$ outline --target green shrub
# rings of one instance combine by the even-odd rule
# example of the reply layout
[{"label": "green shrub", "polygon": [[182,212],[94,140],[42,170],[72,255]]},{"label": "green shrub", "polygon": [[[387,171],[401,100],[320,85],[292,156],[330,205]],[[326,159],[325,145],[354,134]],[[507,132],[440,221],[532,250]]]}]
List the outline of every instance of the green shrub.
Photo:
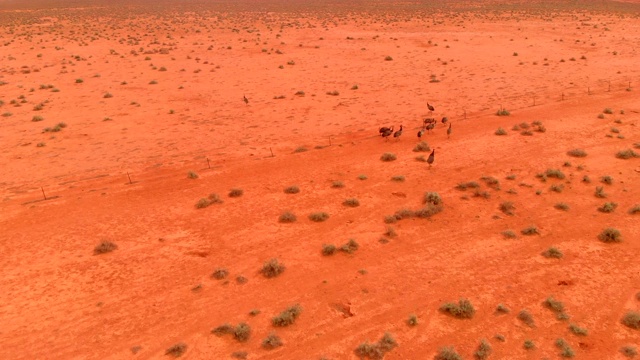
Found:
[{"label": "green shrub", "polygon": [[473,181],[469,181],[471,182],[467,182],[459,183],[456,187],[456,189],[461,190],[465,190],[468,188],[476,189],[480,187],[480,186],[477,182]]},{"label": "green shrub", "polygon": [[473,317],[475,313],[475,309],[472,304],[468,299],[460,299],[458,303],[445,303],[440,307],[440,311],[451,314],[454,317],[463,319],[468,317],[469,319]]},{"label": "green shrub", "polygon": [[437,192],[426,192],[424,195],[423,199],[423,203],[426,204],[438,205],[442,205],[443,202],[441,197],[440,196]]},{"label": "green shrub", "polygon": [[363,174],[359,174],[361,175],[358,175],[358,179],[361,180],[365,180],[369,178],[365,175]]},{"label": "green shrub", "polygon": [[169,355],[177,358],[183,355],[187,348],[187,345],[184,343],[177,343],[169,348],[165,351],[165,355]]},{"label": "green shrub", "polygon": [[525,340],[523,345],[525,349],[530,350],[535,348],[535,343],[531,340]]},{"label": "green shrub", "polygon": [[350,199],[346,199],[343,203],[344,206],[353,207],[358,207],[360,204],[358,199],[354,198],[348,198]]},{"label": "green shrub", "polygon": [[561,202],[556,204],[555,203],[554,208],[565,211],[569,210],[569,205],[565,203]]},{"label": "green shrub", "polygon": [[604,188],[602,187],[596,187],[595,196],[599,198],[606,198],[607,196],[608,195],[604,192]]},{"label": "green shrub", "polygon": [[380,160],[387,162],[396,160],[397,158],[395,154],[391,153],[384,153],[380,158]]},{"label": "green shrub", "polygon": [[231,189],[228,195],[230,197],[239,197],[243,195],[243,190],[239,188],[235,188]]},{"label": "green shrub", "polygon": [[601,182],[607,184],[607,185],[611,185],[613,182],[613,178],[610,176],[604,176],[601,178]]},{"label": "green shrub", "polygon": [[492,348],[490,344],[484,339],[482,339],[478,347],[478,348],[474,354],[474,357],[479,360],[483,360],[487,359],[492,352]]},{"label": "green shrub", "polygon": [[423,141],[421,141],[413,148],[413,152],[427,152],[431,151],[431,149],[427,142]]},{"label": "green shrub", "polygon": [[564,311],[564,304],[561,302],[556,300],[552,297],[548,297],[543,303],[543,305],[557,314],[565,312]]},{"label": "green shrub", "polygon": [[261,273],[267,278],[272,278],[277,276],[281,274],[287,268],[283,265],[285,264],[280,263],[277,259],[273,258],[263,264],[263,266],[261,270]]},{"label": "green shrub", "polygon": [[506,201],[507,202],[502,202],[499,207],[500,211],[507,215],[514,215],[515,206],[514,205],[512,202]]},{"label": "green shrub", "polygon": [[636,214],[640,213],[640,205],[635,205],[629,210],[629,214]]},{"label": "green shrub", "polygon": [[301,306],[298,304],[289,307],[283,311],[277,316],[272,318],[272,322],[273,326],[280,327],[285,327],[290,325],[294,323],[299,316],[302,310]]},{"label": "green shrub", "polygon": [[36,115],[32,117],[32,121],[35,122],[43,121],[45,119],[42,116]]},{"label": "green shrub", "polygon": [[510,309],[503,304],[498,304],[496,308],[496,313],[500,313],[505,314],[510,312]]},{"label": "green shrub", "polygon": [[445,347],[439,349],[438,353],[434,356],[434,360],[462,360],[463,358],[457,353],[453,347]]},{"label": "green shrub", "polygon": [[[397,222],[397,218],[395,216],[391,215],[386,215],[384,219],[384,222],[388,224],[395,223]],[[640,212],[640,209],[639,210]]]},{"label": "green shrub", "polygon": [[512,230],[506,230],[502,232],[502,235],[506,238],[511,239],[516,238],[516,233]]},{"label": "green shrub", "polygon": [[385,354],[390,351],[397,346],[397,342],[390,333],[385,333],[381,339],[377,343],[373,343],[365,342],[361,344],[355,349],[355,353],[359,358],[380,359],[384,358]]},{"label": "green shrub", "polygon": [[622,241],[622,239],[620,231],[614,228],[606,228],[598,235],[598,239],[605,243],[620,242]]},{"label": "green shrub", "polygon": [[225,279],[228,275],[229,273],[227,269],[222,268],[218,268],[212,273],[211,277],[215,279],[220,280]]},{"label": "green shrub", "polygon": [[495,135],[504,136],[502,135],[507,135],[506,129],[505,131],[502,127],[500,127],[495,131]]},{"label": "green shrub", "polygon": [[227,323],[213,329],[211,332],[214,334],[218,336],[222,336],[228,334],[233,334],[234,330],[233,326]]},{"label": "green shrub", "polygon": [[324,244],[322,247],[322,255],[327,256],[329,256],[335,254],[336,250],[336,246],[332,244]]},{"label": "green shrub", "polygon": [[610,108],[605,108],[603,111],[604,114],[613,114],[613,110]]},{"label": "green shrub", "polygon": [[405,177],[401,175],[397,175],[399,176],[394,176],[390,179],[393,181],[398,182],[403,182],[405,181]]},{"label": "green shrub", "polygon": [[623,150],[616,153],[616,157],[620,159],[627,159],[640,157],[640,154],[637,153],[630,149],[626,149],[628,150]]},{"label": "green shrub", "polygon": [[509,116],[510,114],[511,113],[507,110],[505,109],[501,109],[496,112],[497,117],[498,116]]},{"label": "green shrub", "polygon": [[522,230],[521,229],[521,234],[526,235],[534,235],[539,234],[538,228],[534,226],[530,226],[526,228]]},{"label": "green shrub", "polygon": [[94,248],[94,254],[97,255],[108,253],[113,251],[117,249],[117,245],[115,243],[105,240],[104,240]]},{"label": "green shrub", "polygon": [[342,246],[340,247],[340,251],[342,251],[350,254],[354,252],[359,249],[359,245],[354,239],[350,239],[349,241]]},{"label": "green shrub", "polygon": [[295,194],[299,193],[300,190],[299,190],[298,186],[292,185],[294,186],[290,186],[284,189],[284,192],[287,194]]},{"label": "green shrub", "polygon": [[333,188],[344,188],[345,185],[344,184],[342,181],[334,181],[333,180],[331,188],[332,187]]},{"label": "green shrub", "polygon": [[518,314],[517,318],[530,327],[534,327],[535,323],[532,315],[526,310],[521,310]]},{"label": "green shrub", "polygon": [[638,353],[637,349],[633,346],[632,346],[626,345],[628,346],[623,346],[620,350],[621,353],[625,356],[629,358],[631,358],[635,357]]},{"label": "green shrub", "polygon": [[269,350],[274,349],[283,345],[283,343],[281,339],[274,333],[270,333],[262,342],[262,347],[265,349]]},{"label": "green shrub", "polygon": [[488,176],[484,176],[480,178],[483,180],[487,186],[492,188],[496,190],[499,190],[500,188],[499,184],[499,180],[493,177]]},{"label": "green shrub", "polygon": [[574,324],[570,324],[569,329],[570,331],[576,335],[582,336],[586,336],[588,334],[588,330],[584,328],[582,328]]},{"label": "green shrub", "polygon": [[563,254],[558,249],[554,247],[550,247],[550,248],[546,250],[541,254],[546,258],[556,258],[558,259],[563,257]]},{"label": "green shrub", "polygon": [[292,223],[296,221],[297,219],[296,215],[288,211],[280,215],[279,220],[280,223]]},{"label": "green shrub", "polygon": [[325,212],[315,212],[313,213],[312,213],[308,216],[311,221],[318,222],[322,222],[328,219],[330,215]]},{"label": "green shrub", "polygon": [[547,169],[545,173],[546,177],[550,178],[565,179],[565,176],[563,172],[557,169]]},{"label": "green shrub", "polygon": [[550,186],[550,190],[555,192],[560,193],[563,191],[564,187],[564,185],[562,184],[552,184],[554,185]]},{"label": "green shrub", "polygon": [[622,323],[626,326],[633,329],[640,330],[640,312],[630,311],[628,311],[625,315],[622,320]]},{"label": "green shrub", "polygon": [[602,205],[602,206],[598,208],[598,211],[606,213],[610,213],[614,211],[617,207],[618,206],[617,203],[609,202],[607,202]]}]

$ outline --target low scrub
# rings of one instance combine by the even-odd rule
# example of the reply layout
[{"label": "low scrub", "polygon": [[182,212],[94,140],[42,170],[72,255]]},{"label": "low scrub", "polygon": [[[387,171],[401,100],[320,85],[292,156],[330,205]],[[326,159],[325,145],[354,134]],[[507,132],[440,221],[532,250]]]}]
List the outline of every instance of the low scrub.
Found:
[{"label": "low scrub", "polygon": [[284,189],[284,192],[287,194],[296,194],[300,191],[298,186],[292,185],[294,186],[290,186]]},{"label": "low scrub", "polygon": [[509,215],[514,215],[514,212],[515,208],[514,203],[506,201],[508,202],[503,202],[501,203],[499,208],[504,214]]},{"label": "low scrub", "polygon": [[579,158],[586,157],[587,155],[586,151],[582,149],[576,148],[577,149],[573,149],[567,152],[567,155]]},{"label": "low scrub", "polygon": [[276,327],[285,327],[290,325],[294,323],[299,316],[302,311],[302,307],[298,304],[289,307],[283,311],[278,315],[272,318],[272,325]]},{"label": "low scrub", "polygon": [[349,207],[358,207],[360,204],[358,199],[354,198],[350,198],[343,201],[343,205]]},{"label": "low scrub", "polygon": [[482,339],[478,347],[478,348],[474,354],[474,357],[479,360],[483,360],[487,359],[492,352],[492,348],[488,341],[484,339]]},{"label": "low scrub", "polygon": [[427,152],[431,151],[431,149],[427,142],[423,141],[419,142],[413,149],[414,152]]},{"label": "low scrub", "polygon": [[502,235],[506,238],[511,239],[516,238],[516,233],[512,230],[506,230],[502,232]]},{"label": "low scrub", "polygon": [[94,248],[94,254],[97,255],[108,253],[113,251],[117,249],[117,245],[114,243],[110,241],[104,240],[106,241],[103,241]]},{"label": "low scrub", "polygon": [[262,342],[262,347],[265,349],[269,350],[274,349],[283,345],[283,343],[281,339],[274,333],[270,333]]},{"label": "low scrub", "polygon": [[359,246],[359,245],[354,239],[350,239],[349,241],[340,247],[340,251],[342,251],[346,253],[351,254],[357,250],[358,250]]},{"label": "low scrub", "polygon": [[280,215],[279,220],[280,223],[292,223],[296,221],[297,219],[296,215],[291,212],[287,211]]},{"label": "low scrub", "polygon": [[321,222],[325,221],[329,218],[329,214],[328,214],[325,212],[313,212],[315,213],[311,213],[308,217],[311,221],[317,222]]},{"label": "low scrub", "polygon": [[620,242],[622,241],[622,237],[620,231],[614,228],[606,228],[598,235],[598,239],[603,242],[608,243],[613,243]]},{"label": "low scrub", "polygon": [[639,154],[634,151],[630,149],[625,149],[627,150],[623,150],[616,153],[616,158],[623,159],[637,158],[640,157],[640,154]]},{"label": "low scrub", "polygon": [[392,153],[384,153],[380,158],[380,160],[387,162],[393,161],[397,159],[396,155]]},{"label": "low scrub", "polygon": [[452,302],[443,304],[440,308],[440,311],[447,313],[457,318],[464,319],[466,318],[469,319],[473,317],[475,313],[475,309],[472,304],[468,299],[460,299],[458,303],[454,303]]},{"label": "low scrub", "polygon": [[385,333],[381,339],[376,343],[370,343],[367,341],[359,345],[353,352],[361,359],[365,358],[374,359],[383,359],[386,353],[390,351],[397,346],[397,342],[390,333]]},{"label": "low scrub", "polygon": [[573,334],[580,336],[585,336],[588,334],[588,330],[584,328],[582,328],[575,324],[570,324],[569,329]]},{"label": "low scrub", "polygon": [[456,189],[461,190],[465,190],[469,188],[476,189],[480,187],[480,186],[477,182],[473,181],[469,181],[471,182],[467,182],[459,183],[456,187]]},{"label": "low scrub", "polygon": [[528,326],[530,327],[534,327],[535,323],[532,315],[526,310],[521,310],[518,314],[517,318]]},{"label": "low scrub", "polygon": [[438,353],[434,356],[434,360],[462,360],[463,358],[457,353],[453,347],[445,347],[439,349]]},{"label": "low scrub", "polygon": [[243,190],[238,188],[233,188],[235,189],[231,189],[228,195],[230,197],[239,197],[243,195]]},{"label": "low scrub", "polygon": [[563,255],[561,251],[554,247],[551,247],[543,252],[542,251],[542,256],[544,256],[546,258],[554,258],[559,259],[563,257]]},{"label": "low scrub", "polygon": [[626,326],[632,329],[639,330],[640,330],[640,312],[632,311],[628,311],[622,319],[622,323]]},{"label": "low scrub", "polygon": [[186,352],[187,346],[185,343],[177,343],[169,348],[165,351],[165,355],[169,355],[177,358],[181,356]]},{"label": "low scrub", "polygon": [[568,211],[569,209],[569,205],[565,203],[561,202],[554,205],[554,208],[559,209],[557,210]]},{"label": "low scrub", "polygon": [[334,255],[337,249],[335,245],[331,244],[324,244],[322,247],[322,255],[327,256]]},{"label": "low scrub", "polygon": [[263,264],[263,266],[261,270],[261,273],[267,278],[272,278],[277,276],[281,274],[286,268],[284,264],[280,263],[277,259],[273,258]]},{"label": "low scrub", "polygon": [[500,127],[495,131],[495,135],[502,136],[507,135],[507,131],[501,127]]},{"label": "low scrub", "polygon": [[537,227],[535,226],[530,226],[526,228],[522,230],[521,229],[521,234],[526,235],[535,235],[539,234],[539,231]]},{"label": "low scrub", "polygon": [[605,213],[609,213],[614,212],[618,205],[616,204],[618,203],[611,202],[607,202],[602,205],[602,206],[598,208],[598,211]]}]

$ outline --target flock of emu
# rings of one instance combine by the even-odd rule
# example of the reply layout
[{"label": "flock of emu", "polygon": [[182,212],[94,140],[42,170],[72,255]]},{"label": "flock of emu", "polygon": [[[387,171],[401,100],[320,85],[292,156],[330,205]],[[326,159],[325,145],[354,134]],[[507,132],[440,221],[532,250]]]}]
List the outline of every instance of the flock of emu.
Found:
[{"label": "flock of emu", "polygon": [[[397,139],[403,134],[403,125],[400,125],[400,129],[394,132],[394,126],[388,127],[380,127],[379,132],[380,136],[384,138],[388,141],[388,137],[392,135]],[[437,122],[438,121],[434,118],[429,117],[424,119],[422,128],[418,131],[417,136],[420,141],[425,131],[429,132],[434,129]],[[429,167],[434,162],[435,150],[434,148],[427,160]],[[427,106],[431,115],[435,109],[435,108],[427,102]],[[450,122],[447,131],[447,137],[449,138],[452,132],[451,124]],[[448,121],[448,117],[443,117],[441,120],[442,124],[446,124]]]}]

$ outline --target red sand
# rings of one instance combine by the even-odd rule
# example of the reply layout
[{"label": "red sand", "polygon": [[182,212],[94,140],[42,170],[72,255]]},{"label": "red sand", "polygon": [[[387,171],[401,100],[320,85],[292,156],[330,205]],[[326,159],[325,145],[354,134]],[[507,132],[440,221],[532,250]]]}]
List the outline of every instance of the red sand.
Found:
[{"label": "red sand", "polygon": [[[0,271],[0,341],[5,359],[97,359],[162,358],[171,344],[185,342],[187,359],[220,359],[245,350],[249,359],[355,359],[354,348],[390,332],[398,343],[385,359],[431,359],[442,346],[453,346],[466,359],[471,358],[481,339],[490,341],[495,359],[558,358],[557,338],[565,338],[580,359],[623,359],[620,347],[639,344],[640,333],[619,322],[627,310],[640,310],[639,217],[627,211],[640,202],[640,159],[617,160],[615,153],[638,143],[640,112],[639,22],[637,5],[611,2],[586,3],[583,11],[567,5],[496,6],[460,3],[425,8],[407,3],[327,7],[259,3],[251,13],[248,6],[120,8],[78,2],[74,7],[34,11],[2,3],[0,90],[2,131],[0,135]],[[398,235],[385,244],[378,241],[386,230],[384,218],[402,208],[418,209],[426,190],[440,193],[445,210],[429,219],[404,219],[392,225]],[[423,137],[437,153],[432,168],[415,159],[416,133],[427,115],[426,101],[436,106],[434,118],[448,117],[454,131],[448,140],[442,123]],[[471,320],[457,320],[438,311],[442,303],[468,297],[478,311]],[[247,322],[253,331],[246,344],[210,333],[219,324]],[[274,328],[270,318],[297,302],[304,308],[294,325]],[[353,237],[361,246],[354,254],[321,255],[322,244],[341,245]],[[258,273],[264,261],[276,257],[286,265],[284,274],[269,280]],[[563,322],[541,304],[549,295],[563,302],[570,319]],[[523,137],[512,125],[541,120],[547,131]],[[454,188],[459,182],[477,181],[490,196],[488,200]],[[623,242],[605,245],[596,238],[605,226],[621,230]],[[405,125],[403,136],[386,141],[377,135],[379,126]],[[211,193],[219,193],[225,202],[197,210],[194,203]],[[542,182],[535,176],[549,168],[562,170],[567,179]],[[268,351],[260,342],[272,331],[282,338],[284,346]],[[93,256],[93,248],[104,239],[118,244],[117,251]],[[536,326],[530,329],[516,318],[522,308],[533,314]],[[539,254],[553,245],[563,252],[563,259],[546,259]],[[309,221],[308,213],[325,210],[331,217],[321,224]],[[299,219],[290,225],[277,222],[282,211],[295,212]],[[505,200],[515,204],[515,216],[507,216],[498,209]],[[210,278],[216,267],[229,269],[228,281]],[[607,200],[619,204],[613,214],[596,211]],[[483,175],[499,179],[500,191],[484,186]],[[588,336],[578,337],[568,330],[569,323],[588,329]],[[523,237],[519,230],[535,224],[541,235]],[[566,151],[582,147],[589,156],[571,159]],[[358,198],[361,206],[352,209],[341,204],[347,198]],[[231,187],[245,190],[239,199],[226,196]],[[410,328],[405,322],[410,314],[416,314],[420,325]],[[379,161],[385,151],[397,154],[396,162]],[[507,315],[494,314],[499,302],[512,309]],[[518,238],[505,240],[500,232],[513,228]],[[594,197],[595,186],[604,186],[607,199]],[[41,132],[61,122],[68,126],[57,132]],[[285,195],[283,188],[296,184],[301,192]],[[537,343],[534,351],[522,348],[526,338]],[[494,116],[500,105],[511,112],[511,116]],[[553,208],[559,201],[570,205],[567,213]],[[612,186],[599,183],[606,174],[614,178]],[[561,194],[549,190],[552,184],[564,184]],[[493,135],[498,126],[507,130],[508,136]],[[405,182],[390,181],[396,174],[406,176]],[[345,188],[332,188],[332,181],[343,181]],[[235,283],[239,274],[249,279],[246,284]],[[199,179],[187,179],[188,170],[197,172]],[[609,107],[615,114],[596,117]],[[41,186],[50,200],[42,201]]]}]

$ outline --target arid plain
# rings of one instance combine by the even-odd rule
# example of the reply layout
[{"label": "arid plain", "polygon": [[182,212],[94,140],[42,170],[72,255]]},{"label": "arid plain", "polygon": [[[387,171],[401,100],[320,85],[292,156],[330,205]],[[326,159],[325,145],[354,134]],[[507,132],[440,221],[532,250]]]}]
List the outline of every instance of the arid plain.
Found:
[{"label": "arid plain", "polygon": [[[0,1],[0,272],[0,341],[4,359],[233,359],[476,359],[627,359],[640,347],[640,53],[640,4],[632,2],[546,2],[536,3],[444,2],[431,5],[405,2],[308,4],[285,2],[147,3],[72,2],[66,7],[47,1],[28,3]],[[379,137],[380,126],[404,126],[401,136]],[[423,134],[421,147],[416,133],[430,116],[438,120],[434,129]],[[262,269],[272,258],[285,267]],[[433,164],[425,162],[435,148]]]}]

